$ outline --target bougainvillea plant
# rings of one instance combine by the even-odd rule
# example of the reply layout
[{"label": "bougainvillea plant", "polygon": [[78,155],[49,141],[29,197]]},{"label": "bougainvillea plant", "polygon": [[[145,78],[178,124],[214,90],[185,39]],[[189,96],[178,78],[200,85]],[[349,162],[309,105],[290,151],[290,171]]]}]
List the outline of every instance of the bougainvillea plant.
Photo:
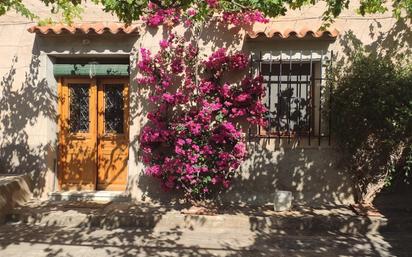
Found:
[{"label": "bougainvillea plant", "polygon": [[[196,8],[190,8],[185,11],[179,8],[173,8],[173,7],[165,9],[158,5],[152,2],[149,2],[146,14],[142,18],[149,27],[156,27],[162,25],[169,27],[172,27],[183,21],[185,26],[191,26],[194,22],[205,18],[204,16],[208,14],[212,15],[220,6],[218,0],[209,0],[204,2],[200,5],[197,5]],[[223,11],[220,16],[217,17],[220,21],[230,25],[241,26],[253,25],[256,22],[265,23],[269,22],[269,19],[265,18],[264,14],[258,10],[243,10],[239,11]]]},{"label": "bougainvillea plant", "polygon": [[[246,148],[245,139],[238,121],[246,119],[252,124],[265,125],[264,116],[267,110],[260,100],[264,94],[263,81],[261,75],[253,76],[246,73],[240,83],[229,84],[224,82],[223,78],[226,73],[235,71],[239,72],[247,70],[249,59],[245,54],[239,52],[231,53],[222,48],[212,54],[205,60],[199,60],[199,52],[196,46],[186,42],[181,38],[171,34],[169,38],[160,42],[160,51],[153,55],[146,49],[141,49],[138,67],[141,75],[138,79],[139,85],[147,85],[150,89],[149,100],[155,109],[147,115],[149,122],[142,130],[140,138],[143,160],[146,166],[146,174],[158,178],[165,190],[183,190],[189,199],[201,199],[208,196],[222,188],[228,188],[239,166],[246,156]],[[200,79],[196,78],[198,63],[201,75]]]}]

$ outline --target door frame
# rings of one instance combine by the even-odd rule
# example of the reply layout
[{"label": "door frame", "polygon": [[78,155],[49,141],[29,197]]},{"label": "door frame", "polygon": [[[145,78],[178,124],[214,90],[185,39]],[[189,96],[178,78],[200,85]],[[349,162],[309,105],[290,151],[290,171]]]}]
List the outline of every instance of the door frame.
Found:
[{"label": "door frame", "polygon": [[[58,179],[57,187],[57,191],[63,191],[63,172],[61,158],[62,143],[64,145],[66,138],[62,127],[64,123],[63,108],[63,101],[68,98],[63,91],[64,85],[71,83],[91,83],[92,87],[96,90],[96,99],[91,101],[90,105],[96,108],[96,119],[94,127],[96,136],[96,151],[95,155],[96,161],[96,172],[94,175],[94,187],[93,191],[106,191],[104,190],[98,190],[97,187],[98,171],[97,167],[98,165],[97,161],[98,155],[98,139],[99,121],[98,114],[99,116],[98,103],[98,97],[99,99],[98,89],[101,85],[101,81],[105,81],[116,82],[125,84],[126,96],[125,110],[124,114],[127,119],[125,119],[125,133],[127,140],[127,147],[129,151],[130,141],[129,137],[130,125],[130,78],[123,76],[101,76],[92,78],[85,76],[63,76],[57,78],[58,107],[57,124],[57,141],[58,139],[57,148],[57,181]],[[125,191],[128,183],[129,165],[126,166],[126,179],[123,192]]]}]

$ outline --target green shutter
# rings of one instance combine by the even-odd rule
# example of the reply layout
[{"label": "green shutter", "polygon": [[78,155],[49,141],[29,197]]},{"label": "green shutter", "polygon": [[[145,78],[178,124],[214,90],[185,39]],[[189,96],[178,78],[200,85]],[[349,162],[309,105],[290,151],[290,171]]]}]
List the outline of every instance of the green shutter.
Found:
[{"label": "green shutter", "polygon": [[54,64],[53,72],[55,76],[91,76],[89,75],[96,76],[129,76],[129,65],[125,64]]}]

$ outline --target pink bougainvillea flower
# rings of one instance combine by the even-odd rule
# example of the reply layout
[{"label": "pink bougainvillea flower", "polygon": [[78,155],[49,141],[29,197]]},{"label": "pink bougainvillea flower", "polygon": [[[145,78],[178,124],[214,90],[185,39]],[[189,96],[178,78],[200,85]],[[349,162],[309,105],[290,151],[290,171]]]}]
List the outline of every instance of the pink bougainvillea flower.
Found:
[{"label": "pink bougainvillea flower", "polygon": [[187,122],[187,125],[189,129],[189,130],[192,134],[196,136],[200,134],[201,130],[201,125],[197,123],[193,122],[189,122],[188,124]]},{"label": "pink bougainvillea flower", "polygon": [[156,14],[148,16],[146,20],[147,25],[151,27],[155,27],[158,26],[164,22],[164,17],[159,14],[156,13]]},{"label": "pink bougainvillea flower", "polygon": [[146,168],[146,174],[153,176],[158,177],[161,175],[161,169],[160,165],[153,165],[153,166]]},{"label": "pink bougainvillea flower", "polygon": [[220,182],[220,178],[218,177],[214,177],[211,179],[211,183],[214,185],[215,185]]},{"label": "pink bougainvillea flower", "polygon": [[176,145],[175,148],[175,153],[179,155],[185,155],[185,151],[183,150],[181,146]]},{"label": "pink bougainvillea flower", "polygon": [[186,52],[189,58],[195,58],[197,56],[198,52],[198,48],[192,44],[190,43],[186,49]]},{"label": "pink bougainvillea flower", "polygon": [[195,152],[199,152],[200,151],[200,147],[197,145],[194,144],[191,146],[192,148]]},{"label": "pink bougainvillea flower", "polygon": [[268,23],[269,19],[265,18],[263,14],[259,11],[246,11],[244,12],[223,12],[222,20],[223,22],[237,26],[250,25],[256,22],[263,23]]},{"label": "pink bougainvillea flower", "polygon": [[246,154],[246,147],[245,143],[241,142],[239,142],[235,145],[234,150],[234,154],[236,157],[243,158]]},{"label": "pink bougainvillea flower", "polygon": [[158,7],[156,4],[150,1],[148,3],[148,9],[153,10],[157,9]]},{"label": "pink bougainvillea flower", "polygon": [[170,44],[168,40],[161,40],[159,44],[161,48],[165,49],[165,48],[169,47],[169,43]]},{"label": "pink bougainvillea flower", "polygon": [[210,9],[211,8],[217,8],[219,5],[219,0],[206,0],[206,2]]},{"label": "pink bougainvillea flower", "polygon": [[187,142],[183,139],[181,138],[178,138],[176,142],[177,145],[182,146]]},{"label": "pink bougainvillea flower", "polygon": [[206,68],[210,70],[220,70],[224,68],[227,64],[229,62],[229,58],[227,55],[226,50],[225,48],[221,48],[216,51],[205,61],[203,63]]},{"label": "pink bougainvillea flower", "polygon": [[236,53],[230,57],[230,68],[233,70],[243,70],[246,68],[247,68],[249,61],[248,57],[243,53]]},{"label": "pink bougainvillea flower", "polygon": [[230,96],[231,91],[230,90],[230,85],[226,83],[225,84],[224,83],[220,89],[220,94],[225,98],[229,98]]},{"label": "pink bougainvillea flower", "polygon": [[186,27],[191,27],[193,24],[194,23],[190,20],[188,19],[184,21],[185,28]]},{"label": "pink bougainvillea flower", "polygon": [[195,9],[191,8],[187,10],[187,14],[190,16],[194,16],[198,13],[197,12]]},{"label": "pink bougainvillea flower", "polygon": [[177,73],[181,73],[183,70],[182,60],[178,58],[178,59],[173,60],[171,66],[172,72]]},{"label": "pink bougainvillea flower", "polygon": [[224,188],[226,188],[226,189],[230,187],[231,182],[228,180],[224,180],[223,183]]},{"label": "pink bougainvillea flower", "polygon": [[165,185],[167,191],[167,189],[173,189],[175,185],[175,181],[176,177],[174,176],[169,176],[166,181],[164,185]]},{"label": "pink bougainvillea flower", "polygon": [[175,99],[173,95],[169,93],[165,93],[162,95],[162,99],[166,102],[171,104],[174,103]]},{"label": "pink bougainvillea flower", "polygon": [[211,92],[211,91],[215,89],[215,84],[213,82],[209,81],[202,81],[199,86],[200,91],[204,94],[207,94]]},{"label": "pink bougainvillea flower", "polygon": [[237,95],[234,100],[237,102],[245,102],[250,100],[251,99],[251,95],[247,93],[242,93],[238,95]]}]

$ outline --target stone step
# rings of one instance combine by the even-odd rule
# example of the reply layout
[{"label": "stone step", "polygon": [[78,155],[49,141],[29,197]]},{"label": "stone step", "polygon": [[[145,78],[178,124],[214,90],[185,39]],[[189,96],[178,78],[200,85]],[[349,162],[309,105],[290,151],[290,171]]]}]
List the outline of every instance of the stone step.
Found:
[{"label": "stone step", "polygon": [[63,192],[53,192],[49,194],[49,201],[86,201],[107,202],[130,202],[131,198],[130,195],[126,194],[122,191],[67,191]]},{"label": "stone step", "polygon": [[206,231],[210,229],[221,231],[245,229],[265,233],[270,232],[296,234],[330,233],[361,234],[383,231],[389,232],[394,231],[412,231],[412,219],[409,215],[396,222],[391,222],[389,228],[387,218],[373,218],[357,216],[347,209],[342,209],[338,211],[325,210],[295,211],[283,213],[269,212],[245,212],[239,211],[224,213],[213,216],[183,214],[176,209],[159,206],[147,206],[139,204],[121,203],[106,203],[50,202],[44,205],[36,206],[29,205],[14,209],[7,216],[7,222],[44,226],[79,227],[102,228],[108,229],[125,228],[154,229],[173,229],[177,227],[187,230]]},{"label": "stone step", "polygon": [[0,174],[0,224],[5,221],[5,217],[8,211],[9,211],[16,206],[23,204],[30,199],[32,196],[30,188],[30,182],[29,175],[18,175]]}]

